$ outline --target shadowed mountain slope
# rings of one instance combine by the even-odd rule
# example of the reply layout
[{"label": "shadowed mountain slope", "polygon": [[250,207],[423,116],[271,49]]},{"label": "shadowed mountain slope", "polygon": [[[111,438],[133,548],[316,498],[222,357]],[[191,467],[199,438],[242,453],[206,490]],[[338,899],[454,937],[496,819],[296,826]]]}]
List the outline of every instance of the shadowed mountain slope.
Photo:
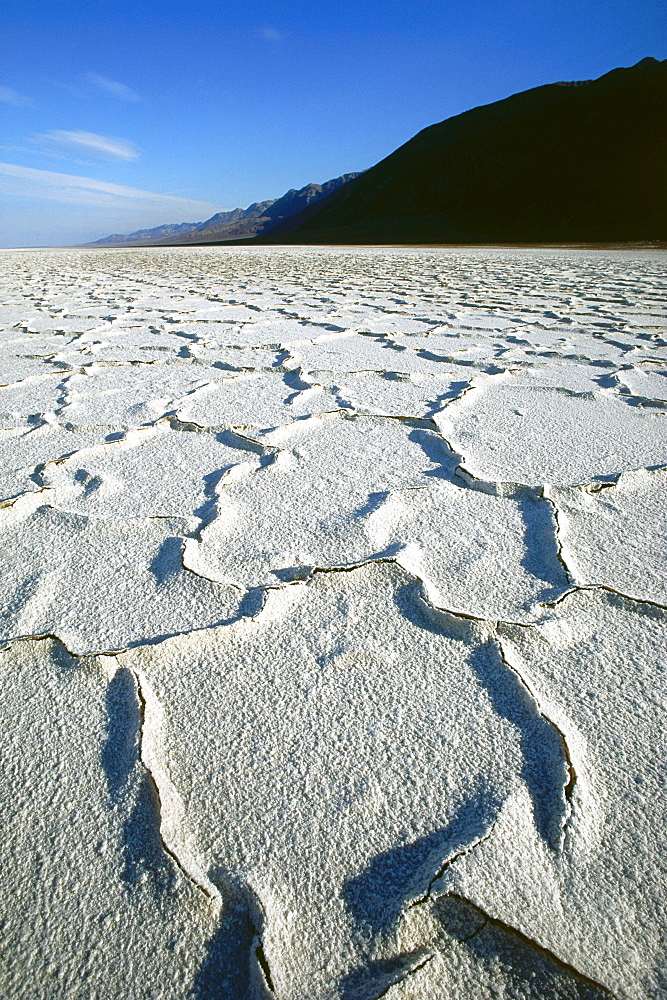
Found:
[{"label": "shadowed mountain slope", "polygon": [[278,225],[263,242],[333,243],[525,242],[667,240],[667,62],[648,58],[629,68],[616,69],[596,80],[542,86],[469,111],[428,128],[308,213]]}]

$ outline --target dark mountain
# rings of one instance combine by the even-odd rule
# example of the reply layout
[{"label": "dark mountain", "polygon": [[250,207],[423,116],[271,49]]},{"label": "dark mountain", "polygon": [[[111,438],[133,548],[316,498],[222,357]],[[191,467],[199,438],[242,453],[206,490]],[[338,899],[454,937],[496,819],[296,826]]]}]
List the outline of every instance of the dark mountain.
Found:
[{"label": "dark mountain", "polygon": [[360,243],[640,241],[667,240],[667,64],[648,57],[632,67],[616,69],[596,80],[542,86],[472,110],[423,130],[399,149],[314,208],[308,217],[294,216],[261,242]]},{"label": "dark mountain", "polygon": [[279,199],[253,203],[245,209],[237,208],[227,212],[220,212],[203,222],[165,225],[146,230],[140,230],[127,235],[115,234],[96,241],[88,246],[139,246],[194,243],[240,239],[258,236],[337,191],[344,185],[360,175],[356,173],[350,173],[321,184],[309,184],[299,190],[291,189]]}]

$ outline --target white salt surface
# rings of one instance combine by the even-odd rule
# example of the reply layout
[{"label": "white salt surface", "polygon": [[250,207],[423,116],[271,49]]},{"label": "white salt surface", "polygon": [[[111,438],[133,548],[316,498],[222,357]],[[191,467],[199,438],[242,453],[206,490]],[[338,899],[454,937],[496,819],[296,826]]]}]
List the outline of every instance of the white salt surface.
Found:
[{"label": "white salt surface", "polygon": [[11,251],[0,254],[0,500],[3,813],[0,995],[14,999],[183,1000],[426,1000],[496,998],[658,998],[666,989],[665,680],[667,453],[665,254],[661,251],[176,248],[167,250]]}]

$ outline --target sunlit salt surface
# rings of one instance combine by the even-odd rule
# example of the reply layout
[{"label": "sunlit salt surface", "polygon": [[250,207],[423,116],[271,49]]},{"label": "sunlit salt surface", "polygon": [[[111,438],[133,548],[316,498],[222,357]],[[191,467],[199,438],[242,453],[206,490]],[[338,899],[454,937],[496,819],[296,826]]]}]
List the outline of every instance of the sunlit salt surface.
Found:
[{"label": "sunlit salt surface", "polygon": [[16,251],[0,253],[0,524],[2,624],[2,995],[20,1000],[187,1000],[318,1000],[659,997],[666,981],[664,898],[667,893],[665,671],[667,480],[666,253],[648,250],[175,248],[170,250]]}]

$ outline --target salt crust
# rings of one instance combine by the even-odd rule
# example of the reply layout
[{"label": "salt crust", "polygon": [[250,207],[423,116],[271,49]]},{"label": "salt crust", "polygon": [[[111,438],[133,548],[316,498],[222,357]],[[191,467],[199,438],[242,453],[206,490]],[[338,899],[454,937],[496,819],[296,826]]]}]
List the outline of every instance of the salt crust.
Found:
[{"label": "salt crust", "polygon": [[118,998],[118,988],[138,998],[329,1000],[586,997],[652,998],[662,995],[667,854],[664,847],[665,493],[665,254],[653,250],[192,249],[4,252],[0,290],[0,524],[2,621],[3,901],[1,992],[14,998]]}]

